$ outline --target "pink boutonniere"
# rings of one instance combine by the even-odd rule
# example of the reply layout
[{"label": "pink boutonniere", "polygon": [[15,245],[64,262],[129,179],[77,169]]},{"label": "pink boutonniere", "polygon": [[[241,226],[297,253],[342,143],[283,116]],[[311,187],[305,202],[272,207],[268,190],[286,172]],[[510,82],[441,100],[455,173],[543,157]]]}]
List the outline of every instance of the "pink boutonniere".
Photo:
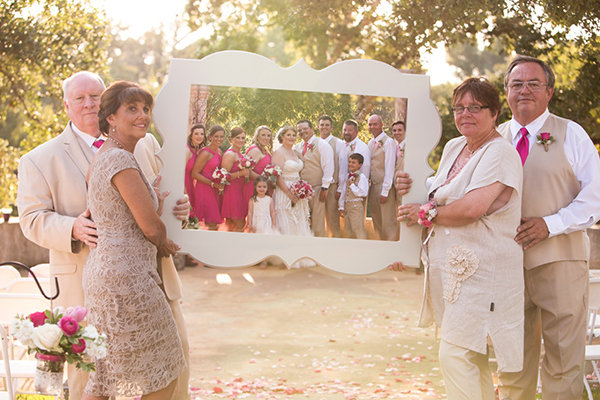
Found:
[{"label": "pink boutonniere", "polygon": [[537,141],[535,142],[538,144],[543,144],[544,146],[545,151],[548,152],[548,146],[555,140],[553,136],[548,132],[544,132],[539,134],[536,136]]},{"label": "pink boutonniere", "polygon": [[309,151],[313,151],[314,147],[314,144],[310,143],[309,143],[307,147],[307,148]]},{"label": "pink boutonniere", "polygon": [[381,148],[383,147],[383,142],[381,141],[376,141],[376,147]]},{"label": "pink boutonniere", "polygon": [[354,183],[355,183],[359,176],[359,174],[355,172],[349,172],[348,175],[348,180],[351,184]]}]

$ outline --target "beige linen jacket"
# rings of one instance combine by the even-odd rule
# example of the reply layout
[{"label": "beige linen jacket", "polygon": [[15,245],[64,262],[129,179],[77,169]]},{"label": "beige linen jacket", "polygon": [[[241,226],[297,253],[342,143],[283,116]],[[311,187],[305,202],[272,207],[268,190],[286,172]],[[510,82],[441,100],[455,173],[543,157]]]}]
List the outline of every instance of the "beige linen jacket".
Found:
[{"label": "beige linen jacket", "polygon": [[[86,208],[86,174],[94,155],[91,150],[83,146],[69,123],[62,134],[39,146],[22,157],[19,164],[19,183],[17,199],[21,228],[26,238],[41,246],[50,250],[50,273],[59,279],[60,296],[54,301],[54,305],[67,306],[83,305],[82,270],[89,252],[88,247],[78,241],[72,241],[71,236],[74,221]],[[181,284],[171,258],[163,258],[160,264],[166,293],[170,301],[181,298]],[[135,153],[140,165],[160,167],[160,162],[154,159],[157,146],[156,140],[149,134],[138,143]],[[147,168],[142,167],[145,174]],[[149,176],[150,181],[155,177]]]}]

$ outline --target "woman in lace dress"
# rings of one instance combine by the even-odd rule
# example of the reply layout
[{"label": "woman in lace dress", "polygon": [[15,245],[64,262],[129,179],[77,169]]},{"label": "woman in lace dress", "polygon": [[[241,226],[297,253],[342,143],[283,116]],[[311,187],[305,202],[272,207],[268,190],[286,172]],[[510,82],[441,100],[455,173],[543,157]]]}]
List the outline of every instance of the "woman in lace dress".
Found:
[{"label": "woman in lace dress", "polygon": [[161,281],[158,274],[157,256],[174,255],[179,247],[167,238],[165,226],[159,218],[164,196],[158,197],[141,172],[132,152],[137,141],[145,136],[150,122],[150,111],[153,103],[151,94],[133,83],[121,81],[114,83],[102,94],[99,115],[101,131],[108,135],[108,139],[99,151],[89,169],[87,203],[98,232],[97,247],[91,249],[83,274],[85,304],[88,309],[89,322],[108,336],[107,358],[95,360],[97,370],[91,373],[84,395],[85,400],[122,396],[136,396],[141,394],[143,399],[169,399],[173,390],[175,379],[185,366],[183,351],[174,320],[163,292],[160,287]]},{"label": "woman in lace dress", "polygon": [[469,78],[454,90],[452,101],[455,123],[462,136],[449,141],[444,148],[439,168],[429,189],[430,203],[402,205],[398,211],[399,220],[412,224],[417,223],[429,228],[429,242],[425,251],[429,258],[429,266],[426,272],[426,300],[421,322],[427,324],[430,310],[441,331],[439,358],[449,399],[496,399],[488,359],[488,338],[492,343],[499,370],[509,372],[521,371],[523,361],[524,307],[523,256],[521,247],[513,240],[520,222],[522,175],[522,165],[517,152],[496,130],[496,121],[500,108],[498,92],[486,79]]}]

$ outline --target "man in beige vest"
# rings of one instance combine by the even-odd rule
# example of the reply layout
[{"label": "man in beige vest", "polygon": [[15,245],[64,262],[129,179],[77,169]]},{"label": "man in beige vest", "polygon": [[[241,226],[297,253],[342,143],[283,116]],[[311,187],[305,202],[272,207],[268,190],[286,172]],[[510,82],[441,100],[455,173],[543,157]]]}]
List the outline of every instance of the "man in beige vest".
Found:
[{"label": "man in beige vest", "polygon": [[294,146],[294,150],[302,160],[304,164],[303,168],[300,173],[301,178],[310,184],[314,190],[314,194],[309,200],[309,204],[311,216],[311,228],[314,236],[321,237],[327,237],[327,232],[325,227],[326,211],[326,201],[329,187],[333,181],[334,163],[334,155],[332,147],[322,139],[315,136],[313,126],[310,121],[304,119],[297,122],[297,130],[302,141]]},{"label": "man in beige vest", "polygon": [[542,337],[545,351],[541,369],[543,399],[581,399],[583,390],[583,368],[587,315],[589,240],[584,230],[600,219],[600,162],[597,151],[586,132],[577,123],[551,114],[547,108],[552,96],[555,78],[551,69],[543,61],[530,57],[519,56],[509,65],[505,78],[505,88],[509,105],[513,115],[511,120],[499,126],[498,131],[513,143],[520,155],[524,167],[522,207],[522,222],[514,239],[524,247],[525,300],[524,367],[520,373],[501,373],[499,382],[501,399],[524,400],[535,399]]},{"label": "man in beige vest", "polygon": [[[98,74],[82,71],[65,80],[63,87],[65,108],[70,120],[62,134],[36,148],[22,157],[19,164],[19,182],[17,200],[21,229],[26,237],[37,244],[50,250],[50,274],[58,278],[61,295],[54,301],[54,305],[66,307],[84,304],[82,273],[90,247],[94,247],[97,241],[95,225],[89,218],[90,214],[86,204],[86,175],[90,164],[102,142],[98,125],[98,113],[100,98],[105,86]],[[165,292],[177,325],[186,357],[189,352],[189,345],[180,302],[182,295],[180,282],[171,258],[163,258],[159,264]],[[146,138],[139,141],[135,150],[135,155],[142,169],[151,182],[161,168],[155,153],[158,145],[150,133]],[[69,397],[74,400],[81,399],[87,380],[87,373],[68,366]],[[188,366],[179,378],[172,400],[188,399],[189,361]],[[180,219],[187,218],[190,203],[184,195],[172,212]]]},{"label": "man in beige vest", "polygon": [[368,198],[368,202],[374,227],[381,240],[399,240],[399,226],[396,217],[396,195],[393,185],[393,180],[395,171],[396,153],[396,146],[395,141],[383,132],[383,124],[380,115],[374,114],[369,117],[368,122],[369,130],[373,136],[368,145],[370,152],[371,169],[370,170],[370,185]]},{"label": "man in beige vest", "polygon": [[333,127],[333,120],[327,115],[322,115],[318,120],[319,137],[329,144],[332,148],[334,156],[334,164],[333,181],[330,185],[327,191],[326,206],[327,229],[330,236],[339,238],[342,237],[341,231],[339,214],[337,209],[338,203],[336,199],[336,195],[338,187],[339,173],[339,160],[345,150],[345,146],[343,141],[331,134]]}]

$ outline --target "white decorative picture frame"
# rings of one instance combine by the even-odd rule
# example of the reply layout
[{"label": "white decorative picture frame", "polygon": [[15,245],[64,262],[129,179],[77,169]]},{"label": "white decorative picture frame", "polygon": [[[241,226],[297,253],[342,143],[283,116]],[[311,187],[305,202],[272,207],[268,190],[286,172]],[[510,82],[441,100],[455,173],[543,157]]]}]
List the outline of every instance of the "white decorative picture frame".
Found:
[{"label": "white decorative picture frame", "polygon": [[[175,59],[171,61],[167,83],[157,96],[153,112],[154,123],[163,140],[163,147],[158,156],[163,160],[161,189],[171,192],[165,202],[165,210],[171,209],[184,190],[185,156],[191,85],[240,87],[407,98],[405,170],[413,180],[412,190],[402,198],[404,203],[424,202],[426,198],[425,179],[433,173],[427,162],[428,156],[441,137],[441,119],[430,97],[429,76],[403,73],[384,63],[371,60],[352,60],[340,62],[318,71],[311,68],[302,60],[289,68],[283,68],[263,56],[241,51],[221,51],[199,60]],[[165,212],[163,218],[170,238],[180,245],[182,250],[205,264],[217,267],[239,267],[253,265],[270,256],[278,256],[288,265],[302,258],[309,258],[329,269],[348,274],[365,274],[377,272],[397,260],[414,267],[419,265],[421,242],[421,226],[408,227],[402,223],[400,240],[396,242],[385,241],[258,234],[182,229],[181,224],[171,213]],[[275,132],[280,127],[272,127]]]}]

